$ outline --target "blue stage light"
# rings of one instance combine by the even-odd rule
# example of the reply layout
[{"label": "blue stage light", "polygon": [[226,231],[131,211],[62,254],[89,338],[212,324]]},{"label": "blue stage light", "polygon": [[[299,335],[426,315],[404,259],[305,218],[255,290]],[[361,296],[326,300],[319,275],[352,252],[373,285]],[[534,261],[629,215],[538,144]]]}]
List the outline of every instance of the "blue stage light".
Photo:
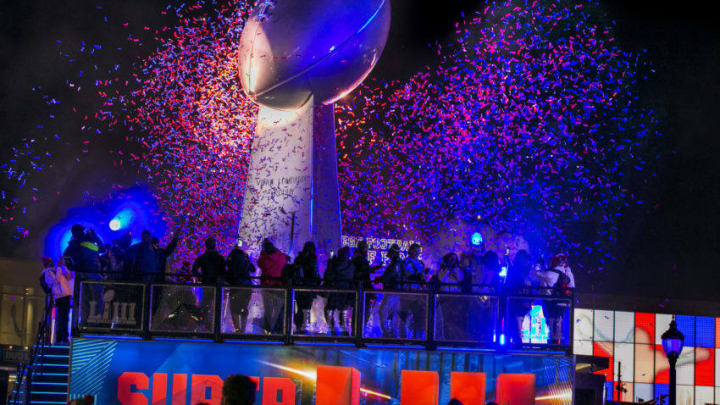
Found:
[{"label": "blue stage light", "polygon": [[113,231],[117,231],[120,229],[121,229],[122,224],[121,223],[118,219],[114,219],[109,222],[109,228]]},{"label": "blue stage light", "polygon": [[129,208],[125,208],[118,212],[114,217],[108,224],[110,229],[113,231],[118,231],[127,228],[134,221],[136,216],[134,210]]},{"label": "blue stage light", "polygon": [[500,334],[500,345],[505,345],[506,339],[505,341],[505,336],[504,334]]},{"label": "blue stage light", "polygon": [[67,229],[63,234],[60,239],[59,248],[59,252],[52,256],[57,256],[62,255],[65,250],[68,246],[70,241],[72,238],[72,234],[70,229]]},{"label": "blue stage light", "polygon": [[501,270],[498,275],[503,278],[507,277],[508,268],[507,266],[503,266],[502,265]]},{"label": "blue stage light", "polygon": [[472,245],[477,246],[478,246],[484,241],[480,232],[474,232],[471,237],[471,241]]}]

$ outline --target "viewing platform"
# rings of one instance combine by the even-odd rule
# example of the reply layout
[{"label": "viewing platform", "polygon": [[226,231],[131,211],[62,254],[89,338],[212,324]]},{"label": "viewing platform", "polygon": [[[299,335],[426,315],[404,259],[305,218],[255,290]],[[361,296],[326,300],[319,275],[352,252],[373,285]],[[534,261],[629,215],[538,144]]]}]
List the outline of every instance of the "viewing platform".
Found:
[{"label": "viewing platform", "polygon": [[[363,347],[377,345],[399,346],[432,350],[446,348],[494,351],[545,351],[571,354],[572,350],[572,332],[573,296],[570,290],[559,296],[546,289],[528,287],[519,292],[497,287],[476,285],[468,286],[462,292],[457,285],[409,285],[406,290],[377,290],[255,286],[237,287],[180,283],[143,283],[86,280],[78,282],[79,299],[75,301],[72,332],[74,337],[118,338],[148,340],[174,338],[218,343],[269,342],[288,344],[334,343]],[[553,334],[548,326],[548,312],[553,312],[560,323],[561,334]],[[328,301],[341,308],[335,311],[328,310]]]}]

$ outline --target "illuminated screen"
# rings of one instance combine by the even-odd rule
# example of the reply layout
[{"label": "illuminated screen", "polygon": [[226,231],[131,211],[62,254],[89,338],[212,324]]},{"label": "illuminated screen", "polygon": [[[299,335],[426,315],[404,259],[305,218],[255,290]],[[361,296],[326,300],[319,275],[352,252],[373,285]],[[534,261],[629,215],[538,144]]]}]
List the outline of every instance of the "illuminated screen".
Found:
[{"label": "illuminated screen", "polygon": [[[70,390],[71,399],[93,394],[98,404],[166,404],[181,405],[203,403],[218,404],[217,387],[230,374],[245,374],[259,382],[256,404],[316,404],[316,382],[320,385],[319,366],[335,366],[352,367],[360,373],[360,404],[399,404],[399,398],[414,392],[401,393],[401,380],[422,369],[421,377],[426,378],[429,370],[433,374],[429,381],[437,381],[437,404],[446,404],[452,392],[467,391],[467,381],[473,381],[473,376],[466,373],[459,375],[450,372],[485,372],[485,396],[487,400],[496,399],[496,387],[512,387],[516,395],[518,386],[513,386],[513,376],[524,378],[530,375],[534,381],[534,392],[536,404],[572,404],[573,356],[545,354],[508,355],[473,351],[430,351],[408,348],[360,348],[331,345],[291,346],[268,344],[122,340],[77,338],[72,343]],[[474,386],[469,391],[477,392]],[[451,377],[457,380],[451,384]],[[498,392],[508,392],[502,388]]]},{"label": "illuminated screen", "polygon": [[[667,329],[673,317],[669,314],[641,313],[575,308],[574,353],[607,357],[610,361],[610,369],[596,372],[606,376],[606,397],[625,402],[648,401],[668,394],[669,373],[669,363],[662,349],[661,335]],[[720,403],[720,362],[718,358],[720,347],[720,318],[680,315],[676,315],[677,328],[685,335],[684,348],[677,362],[677,405],[688,405]],[[618,381],[622,382],[622,391],[618,391]]]}]

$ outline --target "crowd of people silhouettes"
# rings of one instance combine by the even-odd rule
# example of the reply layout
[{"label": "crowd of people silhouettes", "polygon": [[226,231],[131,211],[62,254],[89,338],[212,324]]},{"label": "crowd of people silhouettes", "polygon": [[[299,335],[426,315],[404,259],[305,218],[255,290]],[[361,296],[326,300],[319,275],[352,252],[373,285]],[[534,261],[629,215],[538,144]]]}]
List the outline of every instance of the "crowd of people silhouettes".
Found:
[{"label": "crowd of people silhouettes", "polygon": [[[356,307],[355,295],[342,291],[358,289],[378,291],[373,307],[379,319],[377,327],[380,336],[410,338],[423,336],[414,323],[425,315],[416,306],[402,303],[400,295],[380,291],[427,291],[432,288],[439,292],[466,294],[490,293],[502,289],[519,293],[538,291],[542,294],[567,296],[576,285],[566,254],[553,255],[548,267],[541,256],[535,261],[526,250],[500,256],[494,251],[449,252],[443,256],[437,267],[426,266],[421,259],[421,245],[413,243],[404,258],[397,243],[388,248],[386,262],[371,264],[368,258],[368,243],[360,240],[352,252],[348,246],[341,247],[336,254],[331,254],[321,270],[315,244],[308,240],[294,259],[276,247],[270,239],[264,239],[255,264],[238,242],[226,257],[219,252],[216,240],[211,236],[204,241],[205,249],[192,263],[185,262],[175,270],[170,270],[170,259],[178,244],[179,235],[173,234],[165,247],[147,231],[142,231],[140,241],[133,244],[129,233],[105,246],[91,229],[86,229],[81,225],[73,225],[71,241],[56,265],[50,258],[43,258],[43,279],[56,304],[60,324],[67,324],[74,274],[79,280],[106,279],[133,282],[182,282],[209,285],[247,287],[259,284],[268,287],[291,287],[305,289],[295,294],[294,329],[308,331],[314,301],[322,296],[324,302],[323,315],[328,328],[338,334],[352,334],[353,311]],[[439,335],[449,337],[458,333],[457,329],[475,330],[474,336],[482,336],[483,319],[468,321],[465,311],[458,311],[454,300],[446,300],[438,304],[436,318],[443,326]],[[267,293],[262,295],[262,328],[269,334],[282,329],[283,295]],[[238,289],[229,289],[229,306],[235,332],[245,331],[248,326],[251,295]],[[562,302],[550,300],[542,305],[551,339],[559,339],[562,335],[562,320],[568,306]],[[520,342],[523,321],[530,308],[530,301],[523,301],[509,307],[510,342]],[[200,311],[207,313],[214,304],[212,294],[202,294],[198,307]],[[481,301],[468,303],[471,314],[478,306],[478,316],[482,318]],[[62,326],[57,335],[59,340],[68,341],[67,329]],[[100,290],[88,289],[88,295],[101,294]],[[157,311],[160,300],[153,300],[153,312]],[[332,291],[311,291],[325,286]],[[178,314],[171,311],[170,318]]]}]

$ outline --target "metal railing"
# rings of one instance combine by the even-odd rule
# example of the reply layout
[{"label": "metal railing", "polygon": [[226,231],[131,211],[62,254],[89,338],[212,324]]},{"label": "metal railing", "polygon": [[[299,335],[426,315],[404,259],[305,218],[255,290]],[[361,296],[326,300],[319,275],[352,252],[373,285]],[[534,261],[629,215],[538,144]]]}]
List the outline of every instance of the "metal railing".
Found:
[{"label": "metal railing", "polygon": [[32,392],[33,373],[38,370],[42,370],[43,364],[39,362],[46,350],[50,345],[50,337],[51,333],[50,326],[50,315],[52,307],[52,301],[51,297],[47,296],[45,302],[45,307],[40,321],[37,328],[37,333],[34,344],[31,346],[29,359],[18,363],[16,371],[16,378],[13,390],[8,399],[8,404],[29,404]]},{"label": "metal railing", "polygon": [[524,287],[518,291],[498,286],[477,285],[465,286],[438,284],[407,284],[407,290],[363,290],[361,285],[348,289],[289,285],[267,286],[266,279],[254,281],[248,285],[132,282],[84,279],[76,281],[72,336],[119,336],[153,339],[160,337],[196,339],[215,341],[274,341],[290,344],[297,342],[342,342],[360,347],[370,344],[396,344],[422,346],[431,350],[440,347],[467,347],[497,350],[544,350],[572,352],[573,291],[559,293],[550,288]]}]

